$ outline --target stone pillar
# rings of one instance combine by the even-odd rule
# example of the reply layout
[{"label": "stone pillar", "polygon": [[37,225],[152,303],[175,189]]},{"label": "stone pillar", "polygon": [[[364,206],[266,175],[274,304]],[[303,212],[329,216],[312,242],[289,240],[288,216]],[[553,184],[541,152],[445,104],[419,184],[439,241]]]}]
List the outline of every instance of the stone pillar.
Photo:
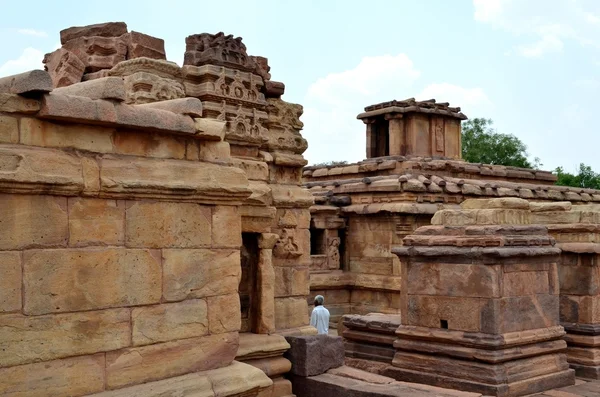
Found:
[{"label": "stone pillar", "polygon": [[403,155],[406,151],[406,143],[404,133],[404,122],[402,114],[389,114],[391,115],[386,115],[386,119],[389,120],[389,156]]},{"label": "stone pillar", "polygon": [[374,128],[374,120],[366,119],[362,121],[366,124],[366,158],[372,158],[377,156],[376,152],[377,142],[376,132]]},{"label": "stone pillar", "polygon": [[599,208],[590,206],[571,206],[570,201],[561,203],[535,204],[534,219],[541,223],[546,223],[550,234],[556,238],[558,245],[562,250],[558,272],[560,288],[560,322],[567,333],[564,338],[567,343],[567,359],[571,368],[575,370],[578,377],[596,379],[600,379],[600,309],[600,247],[600,215]]},{"label": "stone pillar", "polygon": [[465,200],[461,210],[441,210],[434,215],[431,226],[422,227],[404,240],[404,246],[392,250],[402,260],[402,323],[396,332],[398,338],[394,343],[397,352],[386,374],[400,380],[428,384],[497,396],[519,396],[574,384],[574,371],[569,369],[565,353],[564,329],[559,323],[559,303],[556,267],[560,252],[544,226],[530,224],[531,213],[528,201],[519,199]]},{"label": "stone pillar", "polygon": [[272,250],[279,237],[278,235],[271,233],[262,233],[259,239],[259,244],[258,281],[258,328],[256,332],[262,334],[268,334],[275,330],[275,320],[274,316],[275,310],[274,304],[275,274],[272,262]]}]

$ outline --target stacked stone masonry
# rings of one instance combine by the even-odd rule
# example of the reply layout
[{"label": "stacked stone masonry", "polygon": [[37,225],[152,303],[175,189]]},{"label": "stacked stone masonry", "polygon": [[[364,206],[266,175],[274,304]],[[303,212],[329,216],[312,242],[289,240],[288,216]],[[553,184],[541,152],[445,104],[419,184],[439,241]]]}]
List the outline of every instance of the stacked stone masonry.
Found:
[{"label": "stacked stone masonry", "polygon": [[[266,58],[250,57],[254,70],[234,69],[209,56],[202,65],[178,66],[166,60],[163,40],[128,30],[124,22],[70,28],[61,32],[61,49],[45,56],[46,71],[33,71],[0,79],[0,269],[0,396],[159,396],[177,393],[212,396],[292,396],[291,384],[282,377],[291,366],[282,356],[289,346],[279,334],[309,334],[316,331],[308,323],[310,245],[309,230],[312,196],[300,185],[306,142],[300,135],[302,107],[282,101],[283,83],[265,84],[269,70]],[[196,82],[219,80],[219,91]],[[227,108],[222,117],[210,109],[216,103]],[[261,337],[262,353],[243,347],[256,344]],[[230,47],[233,39],[226,35],[219,45]],[[244,100],[237,97],[239,88],[244,90]]]},{"label": "stacked stone masonry", "polygon": [[560,251],[545,227],[533,224],[529,202],[522,199],[490,199],[486,200],[468,200],[462,203],[460,210],[441,210],[434,215],[431,226],[422,227],[404,239],[404,246],[393,249],[403,262],[402,299],[404,317],[396,333],[399,337],[394,343],[396,351],[392,364],[386,371],[387,375],[399,379],[499,396],[526,395],[574,383],[574,371],[568,368],[565,352],[564,330],[559,321],[559,284],[558,267]]}]

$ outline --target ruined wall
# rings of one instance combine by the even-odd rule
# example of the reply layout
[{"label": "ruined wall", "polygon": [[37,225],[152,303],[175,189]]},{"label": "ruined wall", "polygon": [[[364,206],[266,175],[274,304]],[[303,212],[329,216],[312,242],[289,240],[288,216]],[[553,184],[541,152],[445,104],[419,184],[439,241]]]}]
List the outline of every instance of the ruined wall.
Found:
[{"label": "ruined wall", "polygon": [[[249,146],[262,160],[250,160],[250,155],[232,157],[231,131],[239,122],[211,117],[210,103],[188,94],[180,66],[160,59],[160,39],[127,32],[125,24],[113,23],[67,29],[61,33],[63,47],[45,58],[48,71],[35,71],[0,79],[0,266],[3,276],[0,282],[0,394],[11,396],[80,396],[98,393],[104,397],[186,392],[207,395],[266,395],[274,397],[292,395],[291,384],[282,377],[291,364],[281,356],[290,345],[274,332],[309,333],[307,310],[309,247],[309,209],[313,198],[300,187],[301,155],[266,145],[272,134],[280,137],[290,133],[301,143],[301,107],[270,97],[258,146]],[[251,77],[262,84],[283,92],[282,83],[263,84],[262,77]]]}]

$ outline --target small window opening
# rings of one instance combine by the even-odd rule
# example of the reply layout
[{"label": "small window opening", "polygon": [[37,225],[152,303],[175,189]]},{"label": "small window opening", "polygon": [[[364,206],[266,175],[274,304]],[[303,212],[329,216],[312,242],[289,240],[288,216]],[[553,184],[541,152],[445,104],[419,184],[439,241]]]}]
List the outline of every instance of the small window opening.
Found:
[{"label": "small window opening", "polygon": [[440,328],[444,329],[448,329],[448,321],[446,320],[440,320]]},{"label": "small window opening", "polygon": [[326,250],[325,231],[324,229],[310,229],[311,243],[311,255],[322,255],[326,254]]}]

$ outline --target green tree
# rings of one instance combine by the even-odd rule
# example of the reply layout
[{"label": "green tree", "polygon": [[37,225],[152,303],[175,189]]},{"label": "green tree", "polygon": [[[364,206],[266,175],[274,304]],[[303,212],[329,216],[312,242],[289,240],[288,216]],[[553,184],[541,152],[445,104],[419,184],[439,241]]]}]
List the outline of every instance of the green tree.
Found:
[{"label": "green tree", "polygon": [[558,185],[585,188],[600,189],[600,174],[593,171],[591,167],[581,163],[577,174],[566,173],[563,168],[559,167],[554,171],[558,178],[556,184]]},{"label": "green tree", "polygon": [[497,133],[492,127],[493,122],[491,119],[479,118],[475,118],[462,123],[462,156],[464,160],[474,163],[478,163],[511,166],[526,168],[538,168],[542,166],[538,158],[535,158],[533,163],[528,160],[527,147],[523,142],[513,135]]},{"label": "green tree", "polygon": [[346,165],[349,163],[346,161],[327,161],[329,162],[324,162],[312,164],[311,166],[318,167],[333,167],[342,165]]}]

